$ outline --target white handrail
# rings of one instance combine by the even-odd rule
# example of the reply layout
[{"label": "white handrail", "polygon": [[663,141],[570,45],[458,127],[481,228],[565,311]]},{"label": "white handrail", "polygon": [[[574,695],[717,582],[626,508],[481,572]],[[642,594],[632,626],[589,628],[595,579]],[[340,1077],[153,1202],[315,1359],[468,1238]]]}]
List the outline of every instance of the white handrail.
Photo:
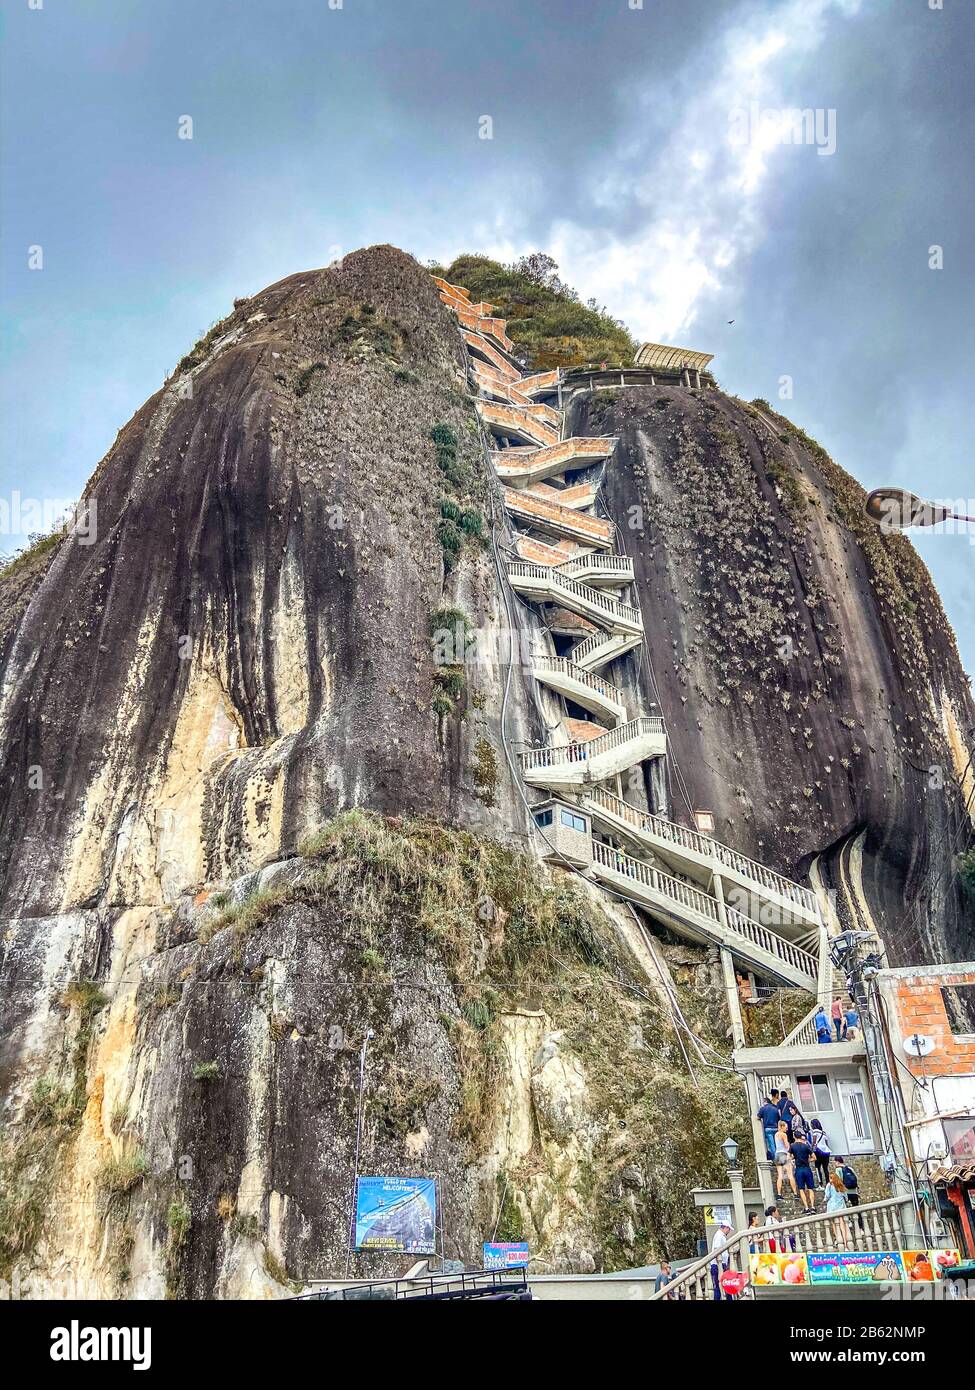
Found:
[{"label": "white handrail", "polygon": [[634,626],[642,626],[642,615],[640,609],[612,597],[584,583],[566,577],[558,572],[558,568],[521,560],[509,560],[506,565],[509,578],[529,578],[541,580],[556,590],[560,589],[577,598],[593,604],[608,614],[621,618]]},{"label": "white handrail", "polygon": [[703,857],[717,862],[721,867],[729,868],[775,892],[818,916],[817,900],[813,892],[708,836],[632,806],[602,789],[594,788],[588,794],[609,812],[652,837],[678,845]]},{"label": "white handrail", "polygon": [[749,1262],[752,1245],[762,1254],[774,1240],[777,1252],[803,1254],[842,1249],[883,1251],[901,1249],[905,1235],[901,1213],[911,1205],[911,1196],[900,1196],[849,1208],[841,1213],[819,1213],[788,1219],[774,1225],[742,1230],[733,1233],[719,1252],[710,1251],[685,1268],[673,1281],[650,1295],[650,1301],[680,1299],[713,1301],[713,1287],[710,1268],[713,1264],[747,1275],[746,1296],[752,1296]]},{"label": "white handrail", "polygon": [[563,763],[583,762],[621,745],[651,734],[665,735],[664,720],[658,716],[640,716],[588,741],[578,741],[565,744],[524,751],[518,754],[523,770],[556,766]]},{"label": "white handrail", "polygon": [[562,673],[602,695],[615,704],[622,705],[625,699],[622,690],[604,679],[575,664],[569,658],[549,655],[533,656],[532,661],[534,670],[545,670]]},{"label": "white handrail", "polygon": [[[696,911],[720,927],[722,923],[718,901],[703,890],[694,887],[610,846],[594,840],[592,848],[594,861],[617,873],[642,883],[653,890]],[[725,919],[730,930],[772,958],[815,980],[817,976],[818,963],[815,958],[738,911],[726,909]]]},{"label": "white handrail", "polygon": [[613,572],[632,580],[634,572],[634,567],[632,558],[623,554],[599,552],[593,552],[588,554],[576,556],[552,566],[553,570],[571,576],[574,571],[594,569]]},{"label": "white handrail", "polygon": [[702,890],[664,873],[654,867],[599,841],[593,841],[593,855],[594,861],[613,871],[643,884],[652,890],[681,904],[717,924],[721,924],[717,900]]}]

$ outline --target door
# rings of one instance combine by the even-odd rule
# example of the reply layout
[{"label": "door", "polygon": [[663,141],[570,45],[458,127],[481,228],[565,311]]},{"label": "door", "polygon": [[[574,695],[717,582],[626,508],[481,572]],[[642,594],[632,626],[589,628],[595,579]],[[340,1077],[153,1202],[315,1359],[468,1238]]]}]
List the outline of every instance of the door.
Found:
[{"label": "door", "polygon": [[867,1101],[863,1088],[859,1081],[837,1081],[836,1086],[846,1134],[846,1149],[851,1154],[865,1154],[874,1152],[875,1147]]}]

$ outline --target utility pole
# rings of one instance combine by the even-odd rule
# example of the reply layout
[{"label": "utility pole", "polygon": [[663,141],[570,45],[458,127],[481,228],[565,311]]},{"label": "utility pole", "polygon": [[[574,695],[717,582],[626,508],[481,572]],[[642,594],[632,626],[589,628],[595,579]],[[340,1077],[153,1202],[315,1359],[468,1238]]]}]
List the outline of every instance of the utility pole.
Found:
[{"label": "utility pole", "polygon": [[834,965],[845,974],[850,996],[855,1002],[860,1019],[869,1076],[878,1113],[882,1142],[889,1135],[888,1163],[892,1166],[891,1181],[894,1195],[911,1197],[917,1236],[926,1243],[913,1168],[913,1157],[905,1135],[900,1098],[889,1060],[890,1040],[875,981],[882,965],[877,938],[870,932],[848,930],[830,938],[830,955]]}]

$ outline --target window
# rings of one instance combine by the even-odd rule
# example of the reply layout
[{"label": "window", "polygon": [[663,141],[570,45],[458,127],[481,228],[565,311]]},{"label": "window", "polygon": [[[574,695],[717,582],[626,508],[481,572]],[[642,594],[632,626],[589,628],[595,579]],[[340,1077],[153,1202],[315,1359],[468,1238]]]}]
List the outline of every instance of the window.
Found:
[{"label": "window", "polygon": [[975,982],[955,985],[943,986],[941,992],[944,1005],[952,1033],[956,1036],[966,1036],[975,1035]]},{"label": "window", "polygon": [[975,1159],[975,1117],[968,1116],[942,1120],[951,1158],[959,1162]]},{"label": "window", "polygon": [[534,813],[534,821],[538,827],[543,828],[552,824],[553,820],[553,813],[551,807],[544,810]]},{"label": "window", "polygon": [[796,1076],[797,1101],[801,1109],[814,1115],[819,1111],[829,1111],[833,1109],[833,1101],[828,1077],[824,1074]]},{"label": "window", "polygon": [[587,829],[586,822],[581,816],[576,815],[564,808],[561,809],[561,823],[566,826],[580,833],[585,834]]}]

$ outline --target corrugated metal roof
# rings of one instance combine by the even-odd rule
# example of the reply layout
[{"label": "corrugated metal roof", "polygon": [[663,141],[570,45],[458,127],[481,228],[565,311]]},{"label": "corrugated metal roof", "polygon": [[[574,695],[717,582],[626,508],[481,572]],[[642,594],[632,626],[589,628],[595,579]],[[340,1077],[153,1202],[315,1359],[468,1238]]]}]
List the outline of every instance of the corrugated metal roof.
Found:
[{"label": "corrugated metal roof", "polygon": [[713,354],[704,353],[685,348],[655,343],[644,343],[638,350],[635,360],[637,366],[666,369],[674,369],[689,368],[693,370],[704,370],[713,359]]}]

